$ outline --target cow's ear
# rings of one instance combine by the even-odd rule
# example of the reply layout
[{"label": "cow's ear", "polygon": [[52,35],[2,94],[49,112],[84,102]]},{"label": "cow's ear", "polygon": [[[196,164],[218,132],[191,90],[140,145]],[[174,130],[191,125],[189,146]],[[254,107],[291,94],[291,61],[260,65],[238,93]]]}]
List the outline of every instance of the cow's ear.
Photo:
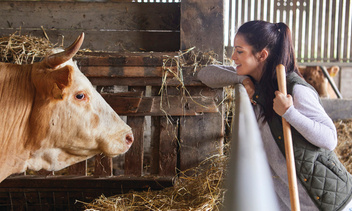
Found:
[{"label": "cow's ear", "polygon": [[327,69],[327,70],[330,76],[333,77],[339,72],[339,67],[337,66],[333,66]]},{"label": "cow's ear", "polygon": [[51,72],[50,73],[52,81],[51,88],[52,86],[51,92],[52,96],[56,99],[62,99],[64,95],[64,91],[66,87],[69,87],[72,83],[72,79],[73,69],[74,68],[69,65],[67,65],[63,67],[55,70]]},{"label": "cow's ear", "polygon": [[54,69],[50,69],[38,67],[39,68],[34,68],[34,71],[32,73],[32,80],[38,94],[43,96],[46,97],[58,99],[62,99],[64,97],[65,93],[65,88],[70,86],[72,84],[73,72],[74,71],[72,66],[68,65],[65,66],[60,68]]}]

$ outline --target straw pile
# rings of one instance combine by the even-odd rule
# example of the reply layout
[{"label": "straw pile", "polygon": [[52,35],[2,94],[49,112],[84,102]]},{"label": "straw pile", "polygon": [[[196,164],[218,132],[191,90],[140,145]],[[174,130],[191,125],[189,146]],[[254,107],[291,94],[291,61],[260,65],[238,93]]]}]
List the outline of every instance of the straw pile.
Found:
[{"label": "straw pile", "polygon": [[338,140],[338,144],[336,148],[335,147],[335,151],[339,159],[350,173],[352,174],[352,119],[348,120],[346,120],[342,121],[342,120],[334,122],[337,130]]},{"label": "straw pile", "polygon": [[23,36],[15,33],[7,37],[0,37],[0,54],[1,62],[6,62],[18,64],[31,64],[38,58],[45,56],[49,50],[51,50],[54,46],[48,39],[44,38],[40,38],[29,36]]},{"label": "straw pile", "polygon": [[222,189],[227,161],[227,156],[218,154],[204,161],[196,168],[185,171],[176,176],[174,180],[174,186],[158,191],[154,191],[150,190],[142,192],[134,192],[108,197],[102,196],[91,203],[85,203],[86,209],[91,211],[96,210],[113,210],[117,211],[142,210],[202,210],[217,210],[221,209],[224,197],[224,189]]}]

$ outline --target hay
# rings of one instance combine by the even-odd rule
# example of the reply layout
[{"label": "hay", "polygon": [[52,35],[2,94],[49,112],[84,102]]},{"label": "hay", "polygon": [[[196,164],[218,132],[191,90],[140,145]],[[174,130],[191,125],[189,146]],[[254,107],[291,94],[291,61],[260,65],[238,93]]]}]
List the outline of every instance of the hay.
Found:
[{"label": "hay", "polygon": [[335,147],[335,152],[337,155],[339,159],[350,173],[352,174],[352,119],[348,119],[350,120],[343,120],[335,121],[334,123],[337,130],[338,140],[338,144],[336,148]]},{"label": "hay", "polygon": [[211,157],[202,162],[198,167],[179,173],[174,179],[174,185],[159,191],[154,191],[150,190],[141,192],[132,192],[109,197],[101,196],[90,203],[79,202],[85,204],[86,210],[113,210],[117,211],[142,210],[159,210],[157,211],[168,210],[221,210],[224,197],[224,189],[222,189],[227,161],[227,156],[219,154]]},{"label": "hay", "polygon": [[20,35],[15,33],[7,37],[0,37],[0,50],[1,62],[6,62],[18,64],[32,64],[38,57],[38,59],[46,55],[49,51],[55,47],[55,45],[51,43],[48,39],[29,36],[27,35]]}]

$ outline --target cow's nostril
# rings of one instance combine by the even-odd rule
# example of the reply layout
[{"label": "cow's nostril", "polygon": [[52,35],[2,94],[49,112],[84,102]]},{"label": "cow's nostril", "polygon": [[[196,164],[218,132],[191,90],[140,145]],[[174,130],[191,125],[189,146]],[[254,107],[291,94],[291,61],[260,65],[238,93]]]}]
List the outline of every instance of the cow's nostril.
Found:
[{"label": "cow's nostril", "polygon": [[130,145],[132,144],[134,140],[133,135],[132,133],[128,134],[126,136],[126,142],[129,146]]}]

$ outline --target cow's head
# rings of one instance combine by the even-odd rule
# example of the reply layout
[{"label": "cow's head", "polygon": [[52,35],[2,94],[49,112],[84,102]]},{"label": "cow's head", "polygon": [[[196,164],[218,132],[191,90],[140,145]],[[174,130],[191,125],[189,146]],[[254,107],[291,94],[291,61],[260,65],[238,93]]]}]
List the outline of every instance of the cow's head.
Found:
[{"label": "cow's head", "polygon": [[[328,98],[330,96],[329,91],[330,86],[329,83],[322,70],[321,67],[317,66],[308,66],[306,67],[300,67],[299,70],[302,75],[306,81],[314,87],[318,93],[320,97],[324,98]],[[335,66],[334,66],[327,69],[330,76],[333,77],[336,75],[339,70],[339,67]]]},{"label": "cow's head", "polygon": [[70,165],[86,159],[94,155],[102,152],[109,156],[114,156],[125,153],[130,147],[133,141],[133,135],[130,127],[126,125],[95,89],[90,82],[81,72],[71,58],[77,53],[84,39],[83,33],[72,45],[63,51],[51,55],[47,57],[41,62],[33,65],[32,74],[32,79],[36,92],[35,100],[30,120],[30,138],[27,142],[27,147],[30,147],[30,158],[27,163],[27,167],[34,170],[38,170],[42,168],[49,170],[58,170]]}]

